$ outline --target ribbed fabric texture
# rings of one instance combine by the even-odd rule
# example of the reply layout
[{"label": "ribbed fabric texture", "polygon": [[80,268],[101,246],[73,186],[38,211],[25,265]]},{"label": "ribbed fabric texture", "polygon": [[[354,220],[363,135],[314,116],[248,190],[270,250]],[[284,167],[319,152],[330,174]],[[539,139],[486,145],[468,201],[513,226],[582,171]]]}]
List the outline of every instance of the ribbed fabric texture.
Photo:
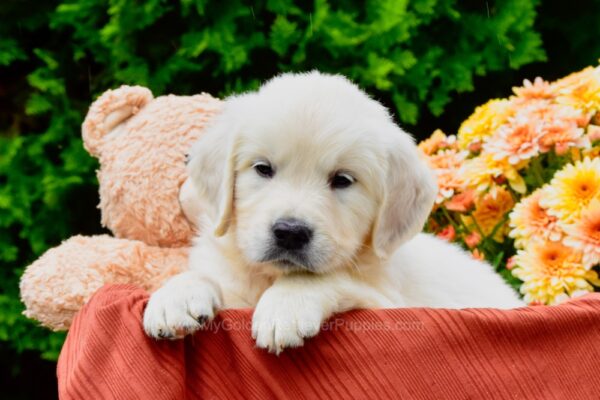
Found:
[{"label": "ribbed fabric texture", "polygon": [[539,306],[506,311],[487,309],[448,310],[442,309],[402,309],[353,311],[334,318],[317,337],[308,341],[303,348],[286,350],[278,357],[255,348],[250,332],[252,310],[229,310],[220,313],[209,331],[204,331],[180,341],[155,341],[145,336],[141,325],[142,313],[149,294],[126,284],[103,287],[77,315],[69,332],[58,363],[58,378],[60,399],[198,399],[301,398],[320,399],[343,398],[373,399],[392,398],[415,399],[600,399],[600,387],[597,382],[600,371],[600,294],[593,294],[553,307]]}]

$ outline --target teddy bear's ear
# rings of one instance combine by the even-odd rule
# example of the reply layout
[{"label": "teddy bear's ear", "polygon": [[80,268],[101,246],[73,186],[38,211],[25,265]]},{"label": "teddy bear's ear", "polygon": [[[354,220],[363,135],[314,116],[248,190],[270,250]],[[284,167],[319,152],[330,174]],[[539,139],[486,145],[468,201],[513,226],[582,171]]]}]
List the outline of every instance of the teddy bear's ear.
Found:
[{"label": "teddy bear's ear", "polygon": [[116,129],[122,123],[132,116],[136,114],[139,110],[153,99],[153,95],[149,89],[138,86],[123,86],[114,90],[109,90],[104,93],[92,104],[84,121],[82,128],[82,133],[84,146],[89,153],[95,156],[99,156],[102,143],[105,137]]}]

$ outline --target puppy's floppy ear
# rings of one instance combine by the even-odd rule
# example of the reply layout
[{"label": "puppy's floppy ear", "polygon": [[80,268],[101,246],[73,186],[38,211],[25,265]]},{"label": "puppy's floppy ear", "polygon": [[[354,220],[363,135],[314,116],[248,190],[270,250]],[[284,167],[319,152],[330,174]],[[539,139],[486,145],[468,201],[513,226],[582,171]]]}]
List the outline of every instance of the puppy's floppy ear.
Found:
[{"label": "puppy's floppy ear", "polygon": [[420,232],[432,208],[437,191],[437,184],[432,171],[427,165],[411,136],[404,132],[392,122],[390,122],[385,133],[385,137],[388,151],[387,158],[387,171],[383,187],[380,208],[373,229],[372,243],[376,254],[380,257],[387,257],[396,248],[413,237]]},{"label": "puppy's floppy ear", "polygon": [[238,125],[235,118],[235,114],[232,110],[235,106],[236,98],[225,100],[222,112],[217,115],[205,132],[192,148],[189,156],[188,171],[204,208],[215,223],[215,236],[223,236],[228,229],[233,216],[235,176],[235,151],[237,138]]}]

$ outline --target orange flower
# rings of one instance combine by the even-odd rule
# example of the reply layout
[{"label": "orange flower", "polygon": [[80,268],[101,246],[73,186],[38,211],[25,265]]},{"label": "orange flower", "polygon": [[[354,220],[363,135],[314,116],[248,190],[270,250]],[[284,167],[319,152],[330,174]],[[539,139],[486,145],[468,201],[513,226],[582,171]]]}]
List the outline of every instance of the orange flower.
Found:
[{"label": "orange flower", "polygon": [[455,169],[460,167],[468,155],[467,151],[462,151],[452,150],[442,150],[435,154],[428,156],[427,160],[430,166],[435,169]]},{"label": "orange flower", "polygon": [[566,226],[565,229],[569,236],[565,239],[564,243],[569,246],[582,252],[583,254],[583,261],[587,268],[600,263],[600,201],[594,201],[589,208],[582,212],[580,219],[576,220],[574,224]]},{"label": "orange flower", "polygon": [[458,170],[452,169],[445,169],[436,171],[438,187],[438,194],[436,200],[436,204],[441,204],[447,199],[452,198],[455,192],[460,189],[463,185],[463,179],[458,175]]},{"label": "orange flower", "polygon": [[437,129],[429,138],[419,143],[418,147],[427,155],[431,155],[436,154],[438,150],[443,149],[456,149],[456,137],[451,135],[452,136],[446,136],[441,130]]},{"label": "orange flower", "polygon": [[471,153],[478,153],[482,150],[483,146],[482,142],[478,141],[477,141],[469,144],[467,148]]},{"label": "orange flower", "polygon": [[568,121],[560,120],[554,120],[544,125],[542,136],[539,141],[540,147],[540,151],[544,153],[548,152],[554,148],[557,155],[565,155],[571,147],[575,147],[586,148],[590,146],[589,139],[584,135],[584,131],[582,128],[578,128],[576,124]]},{"label": "orange flower", "polygon": [[453,197],[448,201],[445,204],[446,209],[451,211],[460,212],[464,213],[471,209],[474,205],[475,199],[475,190],[468,190],[458,194]]},{"label": "orange flower", "polygon": [[474,211],[470,217],[462,218],[466,225],[472,230],[480,229],[484,236],[489,236],[495,231],[494,240],[502,242],[505,232],[505,228],[497,225],[504,223],[502,221],[515,204],[511,194],[505,188],[496,186],[483,196],[476,200],[476,206]]},{"label": "orange flower", "polygon": [[467,246],[472,249],[473,248],[478,245],[481,241],[481,236],[478,232],[474,231],[464,237],[464,241]]},{"label": "orange flower", "polygon": [[508,236],[517,239],[517,245],[521,247],[525,246],[530,240],[543,240],[558,241],[562,238],[563,233],[558,224],[558,218],[548,214],[547,209],[541,206],[539,202],[543,192],[539,188],[529,196],[521,200],[514,208],[510,215],[510,226],[512,229]]},{"label": "orange flower", "polygon": [[438,184],[438,195],[436,201],[437,205],[454,196],[454,193],[463,186],[463,181],[458,171],[468,154],[466,151],[449,150],[442,150],[435,154],[427,157],[427,162],[436,172]]},{"label": "orange flower", "polygon": [[508,258],[506,264],[506,269],[509,270],[513,270],[516,265],[516,263],[515,256],[512,256]]},{"label": "orange flower", "polygon": [[456,233],[455,229],[452,225],[448,225],[448,226],[438,233],[437,236],[442,239],[449,241],[453,241],[456,237]]},{"label": "orange flower", "polygon": [[574,123],[579,127],[585,127],[589,123],[591,116],[589,113],[585,113],[581,110],[562,104],[558,104],[545,100],[535,100],[529,102],[520,107],[514,118],[521,119],[525,119],[535,121],[539,123],[545,124],[549,121],[559,120],[560,121],[566,121]]},{"label": "orange flower", "polygon": [[527,160],[539,154],[539,139],[542,133],[536,121],[528,118],[522,118],[516,119],[512,118],[510,123],[499,128],[493,136],[483,146],[484,151],[491,153],[495,160],[506,160],[512,165],[518,165],[522,160]]},{"label": "orange flower", "polygon": [[525,101],[533,99],[550,99],[554,98],[556,94],[554,88],[550,84],[539,77],[536,77],[533,83],[526,79],[524,80],[523,87],[513,87],[513,91],[520,99],[518,100],[525,100]]},{"label": "orange flower", "polygon": [[473,249],[471,253],[472,257],[476,259],[476,260],[485,261],[485,257],[483,253],[477,249]]}]

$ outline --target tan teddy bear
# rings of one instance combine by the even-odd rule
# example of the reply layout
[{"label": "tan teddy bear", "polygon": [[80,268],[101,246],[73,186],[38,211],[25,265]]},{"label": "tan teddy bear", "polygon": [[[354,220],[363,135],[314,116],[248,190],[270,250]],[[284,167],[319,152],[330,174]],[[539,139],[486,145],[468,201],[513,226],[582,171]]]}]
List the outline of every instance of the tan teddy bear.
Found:
[{"label": "tan teddy bear", "polygon": [[119,89],[106,91],[91,107],[82,127],[84,146],[91,154],[99,159],[100,167],[97,173],[100,187],[100,207],[102,214],[102,224],[111,230],[115,237],[104,235],[88,237],[76,236],[49,250],[25,270],[20,283],[21,297],[26,306],[25,315],[54,330],[68,329],[75,314],[98,288],[108,283],[130,283],[151,291],[159,287],[166,278],[179,272],[187,263],[188,248],[195,231],[194,223],[200,210],[194,209],[193,190],[185,169],[186,155],[193,142],[199,137],[208,121],[220,110],[221,102],[207,94],[192,96],[165,96],[154,98],[148,88],[123,86]]}]

